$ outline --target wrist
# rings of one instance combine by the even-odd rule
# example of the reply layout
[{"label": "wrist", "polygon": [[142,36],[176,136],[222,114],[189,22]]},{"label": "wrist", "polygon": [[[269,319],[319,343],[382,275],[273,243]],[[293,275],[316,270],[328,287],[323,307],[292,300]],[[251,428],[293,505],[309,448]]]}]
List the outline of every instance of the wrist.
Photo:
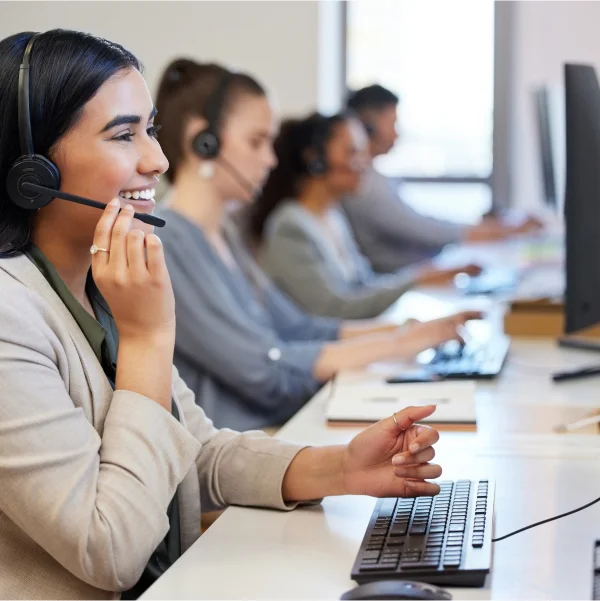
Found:
[{"label": "wrist", "polygon": [[282,486],[282,493],[285,501],[305,501],[328,496],[336,496],[346,494],[344,463],[345,444],[337,446],[308,447],[300,451],[289,466],[284,478]]},{"label": "wrist", "polygon": [[167,348],[174,346],[175,338],[175,328],[165,328],[160,330],[146,331],[137,332],[124,330],[124,331],[119,330],[119,346],[138,346],[144,348]]}]

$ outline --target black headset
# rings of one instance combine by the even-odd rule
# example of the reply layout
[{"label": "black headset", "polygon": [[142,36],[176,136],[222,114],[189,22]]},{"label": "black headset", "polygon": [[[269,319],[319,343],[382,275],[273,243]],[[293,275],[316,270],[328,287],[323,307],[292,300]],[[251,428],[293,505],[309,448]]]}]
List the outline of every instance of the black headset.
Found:
[{"label": "black headset", "polygon": [[29,79],[30,57],[34,41],[40,34],[36,33],[30,39],[26,47],[19,73],[18,96],[18,121],[20,141],[21,155],[12,166],[8,174],[6,183],[8,195],[15,204],[22,208],[34,210],[40,209],[50,203],[53,198],[52,194],[43,191],[33,190],[24,184],[36,184],[52,190],[59,190],[61,178],[59,170],[54,163],[44,156],[35,154],[31,127],[29,93]]},{"label": "black headset", "polygon": [[[11,167],[7,175],[6,188],[8,195],[12,202],[23,209],[32,210],[37,210],[46,206],[55,198],[59,198],[69,201],[100,209],[105,209],[106,204],[96,201],[60,191],[61,176],[58,167],[46,157],[35,153],[32,133],[30,113],[30,59],[34,42],[42,33],[35,33],[29,40],[25,50],[19,72],[18,95],[18,121],[21,155]],[[139,220],[158,227],[163,227],[166,223],[163,219],[150,215],[137,213],[133,215]]]},{"label": "black headset", "polygon": [[370,139],[373,139],[376,135],[377,134],[377,130],[374,124],[363,120],[363,124],[367,134]]},{"label": "black headset", "polygon": [[328,121],[327,117],[318,117],[318,121],[315,125],[311,143],[309,149],[315,154],[310,159],[306,161],[306,169],[311,176],[318,176],[326,174],[329,169],[326,152],[326,142],[328,130]]},{"label": "black headset", "polygon": [[204,116],[207,122],[207,127],[196,135],[192,142],[192,146],[196,154],[200,157],[207,160],[215,160],[219,155],[221,145],[221,141],[219,129],[221,124],[221,118],[223,109],[227,96],[229,86],[235,75],[232,71],[227,71],[221,78],[212,94],[209,95],[204,112]]},{"label": "black headset", "polygon": [[206,103],[204,114],[207,124],[206,128],[198,133],[192,141],[192,147],[197,156],[206,160],[215,160],[245,189],[254,196],[258,191],[249,180],[244,177],[237,168],[220,154],[221,144],[220,130],[223,111],[230,85],[237,73],[228,70],[222,77],[213,91],[209,96]]}]

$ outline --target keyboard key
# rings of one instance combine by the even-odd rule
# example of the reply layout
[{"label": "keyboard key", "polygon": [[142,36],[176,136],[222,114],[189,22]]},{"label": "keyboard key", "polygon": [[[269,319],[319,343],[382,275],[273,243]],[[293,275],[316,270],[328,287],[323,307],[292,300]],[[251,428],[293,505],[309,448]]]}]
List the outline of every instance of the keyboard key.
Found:
[{"label": "keyboard key", "polygon": [[460,567],[460,563],[461,563],[460,559],[453,559],[455,560],[444,561],[443,565],[444,565],[445,568],[456,568]]},{"label": "keyboard key", "polygon": [[378,558],[380,553],[379,550],[375,550],[377,551],[367,551],[363,553],[363,559],[376,559]]},{"label": "keyboard key", "polygon": [[381,499],[380,502],[378,516],[383,517],[390,514],[394,509],[398,503],[398,499],[393,497],[389,497],[391,498]]},{"label": "keyboard key", "polygon": [[483,546],[483,541],[481,540],[476,540],[478,541],[473,541],[472,546],[474,548],[482,548]]},{"label": "keyboard key", "polygon": [[360,572],[372,572],[387,571],[391,571],[395,569],[395,565],[385,564],[386,565],[378,564],[373,565],[360,566]]}]

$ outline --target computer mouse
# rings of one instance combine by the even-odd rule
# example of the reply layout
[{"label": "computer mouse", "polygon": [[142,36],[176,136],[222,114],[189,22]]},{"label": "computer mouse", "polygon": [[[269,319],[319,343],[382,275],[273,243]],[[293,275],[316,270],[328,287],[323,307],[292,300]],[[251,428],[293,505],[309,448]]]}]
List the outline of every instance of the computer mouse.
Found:
[{"label": "computer mouse", "polygon": [[443,589],[437,587],[426,583],[402,580],[383,580],[371,582],[358,586],[351,590],[344,593],[340,599],[345,600],[448,600],[452,599],[452,595]]}]

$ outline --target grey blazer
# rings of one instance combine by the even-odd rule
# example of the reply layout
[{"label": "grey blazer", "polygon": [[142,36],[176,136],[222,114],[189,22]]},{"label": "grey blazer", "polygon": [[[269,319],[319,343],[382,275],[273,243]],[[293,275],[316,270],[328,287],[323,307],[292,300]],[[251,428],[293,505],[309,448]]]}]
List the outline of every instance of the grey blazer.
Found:
[{"label": "grey blazer", "polygon": [[181,423],[151,399],[132,392],[112,389],[94,353],[71,314],[36,267],[24,256],[0,261],[0,598],[114,599],[137,582],[151,554],[168,531],[167,507],[178,485],[182,549],[187,550],[200,534],[200,512],[232,504],[264,506],[281,509],[292,508],[282,500],[281,487],[286,468],[301,447],[274,440],[259,432],[242,434],[229,430],[217,430],[194,401],[193,395],[174,369],[173,374],[173,398],[179,409]]},{"label": "grey blazer", "polygon": [[318,315],[349,319],[359,319],[377,317],[414,284],[415,269],[407,268],[395,274],[385,276],[375,274],[367,260],[360,252],[342,211],[335,210],[342,241],[346,248],[346,254],[352,258],[355,264],[355,275],[349,279],[340,262],[334,246],[317,218],[307,211],[297,202],[291,200],[283,203],[273,214],[266,224],[264,243],[259,253],[259,263],[278,286],[307,311]]},{"label": "grey blazer", "polygon": [[167,220],[167,226],[158,233],[162,240],[176,300],[177,331],[174,361],[181,375],[196,395],[197,401],[217,426],[239,429],[262,428],[283,423],[296,413],[315,393],[322,384],[313,378],[314,365],[325,343],[338,338],[340,325],[338,320],[316,318],[300,310],[269,281],[244,249],[232,224],[225,232],[239,268],[230,270],[218,256],[200,228],[178,213],[162,207],[157,213]]},{"label": "grey blazer", "polygon": [[351,226],[359,247],[376,271],[382,273],[389,273],[411,264],[430,259],[442,250],[445,245],[461,242],[466,233],[466,226],[426,216],[412,208],[402,199],[398,183],[388,178],[371,167],[363,176],[360,189],[354,194],[345,198],[342,205]]}]

